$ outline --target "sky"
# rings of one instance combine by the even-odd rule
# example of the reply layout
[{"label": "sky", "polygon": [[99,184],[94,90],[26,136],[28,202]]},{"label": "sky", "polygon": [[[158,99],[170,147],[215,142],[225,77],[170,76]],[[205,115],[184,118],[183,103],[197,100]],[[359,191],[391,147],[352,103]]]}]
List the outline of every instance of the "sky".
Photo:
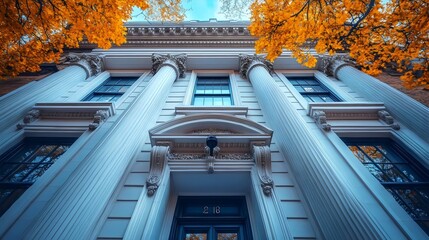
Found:
[{"label": "sky", "polygon": [[[182,0],[184,5],[185,9],[188,9],[186,13],[186,21],[195,20],[207,21],[211,18],[215,18],[218,20],[227,20],[225,16],[220,12],[220,3],[216,0]],[[136,17],[132,17],[134,18],[130,21],[145,21],[144,17],[140,15],[140,16]],[[139,12],[137,8],[132,15],[136,15],[135,12]]]},{"label": "sky", "polygon": [[186,20],[209,20],[209,18],[216,18],[219,20],[225,20],[225,16],[223,14],[219,13],[220,11],[220,3],[216,0],[184,0],[184,5],[186,9],[190,9],[186,12],[186,16],[187,14]]}]

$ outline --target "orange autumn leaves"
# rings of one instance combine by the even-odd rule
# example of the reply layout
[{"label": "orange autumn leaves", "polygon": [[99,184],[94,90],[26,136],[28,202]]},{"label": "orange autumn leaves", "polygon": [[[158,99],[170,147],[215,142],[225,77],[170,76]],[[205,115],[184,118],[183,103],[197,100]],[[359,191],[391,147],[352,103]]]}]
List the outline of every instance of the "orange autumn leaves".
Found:
[{"label": "orange autumn leaves", "polygon": [[0,63],[0,77],[13,76],[26,71],[37,71],[41,63],[58,61],[64,47],[74,48],[79,46],[79,42],[83,40],[85,36],[89,42],[97,45],[102,48],[110,48],[112,44],[119,45],[126,41],[124,22],[130,18],[133,6],[148,10],[147,14],[158,20],[182,21],[185,13],[181,7],[181,0],[3,0],[0,7],[0,46],[1,50]]},{"label": "orange autumn leaves", "polygon": [[402,1],[390,1],[382,4],[379,0],[365,0],[361,1],[347,0],[339,1],[305,0],[256,0],[251,7],[252,16],[249,28],[252,35],[260,37],[255,46],[257,52],[265,52],[271,61],[281,54],[283,49],[289,49],[299,62],[309,67],[314,67],[317,61],[313,54],[315,49],[318,54],[344,52],[349,52],[350,56],[361,66],[362,70],[372,75],[376,75],[386,68],[393,68],[403,73],[402,79],[405,87],[411,88],[420,86],[429,89],[429,4],[428,0]]}]

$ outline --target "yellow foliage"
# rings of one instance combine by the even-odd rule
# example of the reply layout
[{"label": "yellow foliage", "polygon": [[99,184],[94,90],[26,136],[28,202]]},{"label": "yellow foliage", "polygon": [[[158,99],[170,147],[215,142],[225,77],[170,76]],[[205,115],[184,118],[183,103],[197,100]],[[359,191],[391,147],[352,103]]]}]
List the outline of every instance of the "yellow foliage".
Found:
[{"label": "yellow foliage", "polygon": [[181,5],[181,0],[49,0],[3,0],[0,9],[0,47],[1,51],[0,62],[0,79],[9,76],[15,76],[21,72],[38,70],[41,63],[58,61],[64,47],[73,48],[79,47],[79,42],[86,37],[90,43],[96,44],[102,48],[110,48],[112,44],[121,45],[126,41],[126,29],[122,23],[130,18],[133,6],[148,11],[148,15],[160,20],[181,21],[184,17],[184,11]]},{"label": "yellow foliage", "polygon": [[255,45],[256,51],[260,53],[267,53],[267,59],[272,61],[281,54],[283,49],[291,50],[293,56],[297,58],[298,62],[310,67],[315,66],[316,60],[307,49],[309,41],[316,41],[315,50],[320,54],[342,52],[347,51],[362,68],[362,70],[370,74],[376,75],[389,66],[405,74],[401,78],[407,88],[422,86],[429,90],[429,2],[425,0],[388,1],[382,4],[379,0],[367,0],[357,1],[351,0],[333,1],[311,0],[256,0],[251,7],[251,23],[249,27],[251,34],[259,38]]}]

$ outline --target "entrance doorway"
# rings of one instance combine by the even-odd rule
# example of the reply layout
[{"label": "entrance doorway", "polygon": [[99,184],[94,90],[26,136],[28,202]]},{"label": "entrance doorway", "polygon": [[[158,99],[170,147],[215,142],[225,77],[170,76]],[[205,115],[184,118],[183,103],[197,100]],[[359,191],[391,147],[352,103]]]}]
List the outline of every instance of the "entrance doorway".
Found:
[{"label": "entrance doorway", "polygon": [[241,196],[211,197],[201,197],[179,196],[178,198],[171,230],[170,235],[170,240],[243,240],[252,239],[251,229],[250,224],[245,197]]}]

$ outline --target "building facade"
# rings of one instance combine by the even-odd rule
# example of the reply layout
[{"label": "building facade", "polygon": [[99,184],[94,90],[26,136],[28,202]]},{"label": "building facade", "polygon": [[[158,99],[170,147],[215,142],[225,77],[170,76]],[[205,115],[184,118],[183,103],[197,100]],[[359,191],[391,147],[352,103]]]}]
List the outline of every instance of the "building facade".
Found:
[{"label": "building facade", "polygon": [[343,56],[319,56],[319,66],[313,69],[301,67],[287,51],[272,64],[253,52],[254,39],[250,36],[245,22],[212,22],[188,22],[181,24],[154,24],[128,23],[127,44],[107,50],[98,49],[83,41],[81,49],[73,49],[64,57],[62,70],[0,97],[0,132],[1,200],[0,239],[428,239],[429,229],[429,109],[407,96],[357,69]]}]

